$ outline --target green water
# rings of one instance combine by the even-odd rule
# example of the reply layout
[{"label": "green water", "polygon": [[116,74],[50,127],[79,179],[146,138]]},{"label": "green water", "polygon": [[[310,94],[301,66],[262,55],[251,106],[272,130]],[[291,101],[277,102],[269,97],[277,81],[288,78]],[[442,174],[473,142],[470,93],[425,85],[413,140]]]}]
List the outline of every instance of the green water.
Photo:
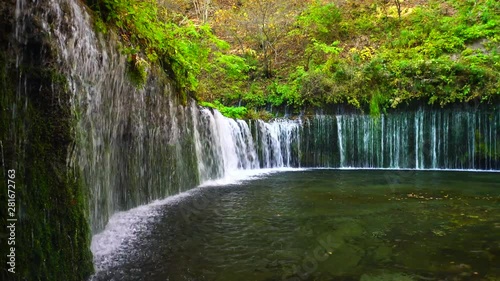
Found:
[{"label": "green water", "polygon": [[114,257],[116,265],[96,275],[96,280],[215,280],[219,281],[284,280],[500,280],[500,173],[486,173],[438,171],[342,170],[310,170],[274,174],[239,185],[202,188],[192,196],[162,207],[160,215],[147,225],[147,231],[137,233],[137,239],[130,243],[122,254]]}]

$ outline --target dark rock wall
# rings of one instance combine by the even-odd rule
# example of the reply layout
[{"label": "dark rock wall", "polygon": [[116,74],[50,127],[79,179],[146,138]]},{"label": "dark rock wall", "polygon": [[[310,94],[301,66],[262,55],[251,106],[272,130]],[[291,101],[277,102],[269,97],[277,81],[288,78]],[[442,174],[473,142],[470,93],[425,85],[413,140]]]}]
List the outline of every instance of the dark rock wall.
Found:
[{"label": "dark rock wall", "polygon": [[[72,131],[74,123],[70,108],[70,93],[66,79],[60,70],[57,61],[57,51],[41,26],[41,22],[34,13],[32,17],[16,18],[16,1],[9,0],[0,3],[0,107],[1,177],[0,212],[2,220],[2,236],[0,261],[2,268],[0,280],[83,280],[93,272],[88,219],[87,197],[78,170],[69,165],[68,160],[75,143]],[[5,239],[10,233],[5,232],[7,221],[7,178],[8,170],[15,170],[15,227],[15,273],[7,272],[6,259],[11,250]],[[36,9],[43,9],[43,1],[37,4]],[[23,28],[18,27],[19,21],[23,21]]]}]

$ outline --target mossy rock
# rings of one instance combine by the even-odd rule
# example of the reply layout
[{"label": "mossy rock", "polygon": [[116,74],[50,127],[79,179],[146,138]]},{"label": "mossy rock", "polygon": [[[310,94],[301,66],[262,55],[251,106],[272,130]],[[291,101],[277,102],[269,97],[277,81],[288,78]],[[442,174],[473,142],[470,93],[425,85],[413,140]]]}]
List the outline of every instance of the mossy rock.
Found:
[{"label": "mossy rock", "polygon": [[[5,37],[0,36],[0,77],[0,140],[3,144],[4,169],[15,169],[17,222],[16,227],[16,275],[7,275],[6,269],[0,273],[0,280],[84,280],[93,272],[92,257],[90,250],[90,231],[88,223],[87,194],[78,170],[68,164],[68,155],[75,142],[73,133],[74,117],[71,112],[71,94],[66,76],[58,62],[57,49],[41,25],[35,14],[25,19],[30,26],[30,34],[26,34],[26,41],[24,45],[12,39],[14,29],[6,29]],[[0,14],[13,16],[15,11],[15,1],[10,1],[4,6],[0,5]],[[5,19],[0,19],[0,26],[6,26]],[[0,202],[5,202],[5,195],[1,194]],[[46,9],[41,3],[36,9]],[[5,255],[0,260],[5,265]],[[0,252],[5,252],[0,245]]]}]

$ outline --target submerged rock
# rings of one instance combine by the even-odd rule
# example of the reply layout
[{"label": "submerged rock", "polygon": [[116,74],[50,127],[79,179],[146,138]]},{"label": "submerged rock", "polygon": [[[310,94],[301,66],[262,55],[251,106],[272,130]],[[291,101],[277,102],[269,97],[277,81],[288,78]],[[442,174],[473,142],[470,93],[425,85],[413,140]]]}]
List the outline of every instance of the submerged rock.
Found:
[{"label": "submerged rock", "polygon": [[335,276],[344,275],[350,273],[355,273],[358,266],[361,260],[365,256],[365,251],[361,248],[351,244],[344,244],[338,248],[339,249],[334,250],[328,259],[320,264],[320,271],[329,273]]},{"label": "submerged rock", "polygon": [[364,227],[360,224],[354,221],[349,221],[351,222],[346,222],[339,225],[339,226],[334,233],[336,237],[342,237],[345,239],[362,236],[364,232]]},{"label": "submerged rock", "polygon": [[388,246],[384,245],[379,247],[373,252],[373,260],[375,260],[377,262],[387,262],[391,260],[392,250],[392,248]]}]

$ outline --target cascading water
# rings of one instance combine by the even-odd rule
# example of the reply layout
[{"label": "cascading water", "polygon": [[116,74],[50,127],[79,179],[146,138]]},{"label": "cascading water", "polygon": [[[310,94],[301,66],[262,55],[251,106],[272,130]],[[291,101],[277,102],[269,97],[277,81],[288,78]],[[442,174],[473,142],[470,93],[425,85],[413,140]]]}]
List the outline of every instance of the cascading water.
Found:
[{"label": "cascading water", "polygon": [[269,123],[259,120],[250,122],[250,125],[253,129],[253,137],[256,143],[256,148],[258,151],[259,162],[261,168],[295,167],[301,166],[299,160],[301,154],[299,138],[300,134],[300,120],[292,120],[280,119]]},{"label": "cascading water", "polygon": [[313,147],[312,151],[326,151],[339,155],[338,161],[333,155],[326,161],[321,161],[317,159],[308,160],[303,166],[316,166],[347,168],[388,168],[433,169],[473,169],[496,170],[500,168],[500,138],[500,113],[498,109],[490,111],[460,110],[427,110],[421,109],[413,112],[396,113],[375,118],[363,115],[318,116],[313,118],[313,122],[319,123],[311,129],[303,132],[314,135],[304,136],[305,139],[315,138],[319,135],[335,132],[337,134],[327,136],[328,142],[322,143],[320,147]]},{"label": "cascading water", "polygon": [[[74,95],[73,110],[79,121],[77,130],[79,145],[75,157],[83,171],[87,186],[91,187],[91,220],[94,233],[102,229],[113,213],[184,191],[205,181],[228,176],[242,169],[285,167],[326,167],[484,169],[498,169],[498,155],[499,111],[489,113],[470,111],[429,111],[421,110],[411,113],[397,113],[377,118],[361,115],[317,116],[302,120],[253,121],[249,123],[224,117],[216,110],[200,109],[193,103],[186,107],[176,102],[168,82],[151,78],[143,89],[137,89],[126,80],[126,58],[116,51],[116,47],[95,36],[88,24],[89,18],[76,3],[69,1],[74,20],[71,24],[72,33],[54,32],[59,40],[62,57],[69,64],[68,76]],[[62,17],[60,8],[53,6],[55,12]]]},{"label": "cascading water", "polygon": [[199,110],[193,101],[191,108],[193,115],[194,133],[195,137],[194,139],[196,150],[196,154],[200,183],[210,180],[221,178],[242,169],[255,169],[259,167],[258,161],[254,144],[247,123],[241,120],[235,120],[224,117],[216,110],[203,109]]},{"label": "cascading water", "polygon": [[[58,44],[60,60],[63,64],[72,94],[72,110],[77,120],[75,133],[77,141],[76,152],[69,156],[72,165],[81,169],[85,183],[90,189],[90,209],[92,232],[97,233],[104,228],[110,216],[119,210],[124,210],[184,191],[208,180],[229,176],[239,169],[254,169],[259,167],[256,149],[247,123],[241,120],[235,120],[224,117],[217,111],[199,108],[193,103],[189,106],[181,106],[175,97],[168,81],[160,78],[150,78],[144,88],[138,89],[128,81],[126,56],[117,51],[116,38],[109,40],[96,36],[89,24],[90,18],[77,2],[62,1],[50,1],[50,17],[56,24],[44,26]],[[52,29],[52,25],[61,28]]]}]

